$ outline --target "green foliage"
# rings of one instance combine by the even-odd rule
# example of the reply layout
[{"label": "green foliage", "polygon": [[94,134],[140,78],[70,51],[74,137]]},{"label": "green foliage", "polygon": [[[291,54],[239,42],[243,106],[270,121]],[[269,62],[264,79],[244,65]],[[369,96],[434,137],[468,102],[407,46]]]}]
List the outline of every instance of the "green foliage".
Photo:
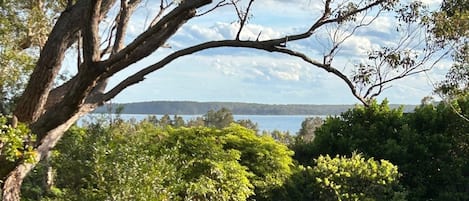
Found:
[{"label": "green foliage", "polygon": [[220,128],[224,128],[234,122],[233,114],[232,113],[229,109],[225,108],[221,108],[220,110],[215,111],[211,110],[207,112],[204,116],[205,126],[210,127]]},{"label": "green foliage", "polygon": [[349,158],[336,156],[334,159],[328,156],[320,156],[314,160],[314,165],[305,167],[300,165],[295,168],[294,173],[285,183],[281,188],[275,190],[275,194],[273,196],[273,200],[292,201],[300,201],[319,200],[323,201],[354,200],[404,200],[405,193],[399,184],[397,167],[385,160],[377,161],[371,158],[366,160],[361,154],[354,154]]},{"label": "green foliage", "polygon": [[469,0],[446,0],[442,2],[440,10],[433,13],[431,17],[431,23],[428,24],[431,28],[431,32],[434,42],[442,46],[448,46],[451,48],[454,62],[446,76],[446,79],[440,83],[436,91],[444,95],[447,95],[450,99],[458,97],[462,95],[463,96],[469,92],[469,24]]},{"label": "green foliage", "polygon": [[429,105],[423,105],[417,108],[414,113],[404,114],[400,109],[390,110],[386,102],[380,104],[372,103],[369,108],[357,107],[344,113],[339,117],[329,117],[323,126],[316,131],[316,137],[312,143],[304,143],[300,150],[295,149],[295,158],[303,164],[312,164],[307,161],[324,154],[337,155],[349,155],[355,151],[362,152],[365,156],[384,159],[388,160],[399,167],[402,174],[401,183],[409,192],[408,200],[467,200],[469,196],[467,192],[469,181],[469,177],[466,173],[469,169],[469,149],[467,149],[469,128],[467,122],[454,113],[453,108],[457,109],[463,114],[468,115],[468,99],[460,99],[459,102],[455,102],[453,106],[442,104],[437,106]]},{"label": "green foliage", "polygon": [[169,129],[167,138],[162,141],[159,149],[162,155],[171,158],[174,166],[173,178],[166,179],[165,183],[169,184],[166,188],[175,195],[171,200],[244,200],[254,193],[253,188],[254,188],[249,179],[253,176],[249,169],[239,163],[242,153],[240,150],[233,149],[225,150],[223,138],[224,133],[214,129],[201,127],[194,128]]},{"label": "green foliage", "polygon": [[[295,159],[304,164],[310,164],[312,160],[322,154],[339,155],[349,155],[356,150],[365,153],[374,153],[373,157],[378,158],[383,158],[388,151],[388,147],[393,147],[397,146],[398,130],[402,129],[403,124],[402,120],[403,114],[401,108],[391,110],[388,105],[387,101],[383,101],[380,105],[373,101],[369,107],[358,106],[335,117],[328,117],[322,126],[315,131],[315,139],[310,143],[299,141],[294,149],[295,153]],[[393,151],[398,151],[400,147],[396,147]]]},{"label": "green foliage", "polygon": [[8,162],[13,162],[17,160],[22,159],[33,163],[35,152],[33,149],[33,145],[35,142],[35,135],[31,134],[30,130],[25,124],[19,123],[16,127],[12,127],[8,122],[8,117],[0,115],[0,161],[6,160]]},{"label": "green foliage", "polygon": [[248,129],[236,124],[232,124],[231,126],[224,129],[221,131],[226,135],[221,140],[226,143],[224,148],[228,150],[232,149],[240,150],[241,154],[240,164],[249,168],[247,169],[255,175],[250,179],[255,187],[255,200],[262,200],[268,198],[271,191],[276,188],[282,185],[287,178],[292,174],[291,168],[293,164],[292,156],[293,152],[284,145],[277,143],[274,139],[269,136],[257,136],[254,131]]},{"label": "green foliage", "polygon": [[[469,94],[469,43],[467,43],[462,46],[455,52],[453,56],[454,62],[452,66],[446,75],[446,79],[444,81],[440,82],[436,91],[448,96],[451,99],[455,98]],[[469,16],[467,20],[469,22]]]},{"label": "green foliage", "polygon": [[70,129],[59,144],[51,159],[51,164],[56,173],[55,187],[51,189],[40,188],[42,179],[28,179],[23,188],[23,196],[32,200],[194,200],[241,200],[266,198],[271,189],[281,186],[291,174],[292,161],[291,157],[293,153],[285,146],[276,142],[272,138],[265,136],[259,137],[251,130],[235,124],[223,129],[203,127],[186,128],[158,127],[151,122],[145,121],[138,123],[129,123],[114,120],[112,124],[92,124],[85,128],[74,127]]},{"label": "green foliage", "polygon": [[392,200],[403,199],[400,192],[394,192],[393,188],[397,187],[398,180],[398,171],[396,166],[385,160],[376,161],[372,158],[366,160],[359,154],[352,154],[351,158],[339,157],[332,158],[328,155],[322,156],[315,160],[316,165],[312,168],[312,172],[316,175],[316,181],[319,185],[320,190],[319,195],[319,200],[345,200],[366,200],[370,201],[375,200]]},{"label": "green foliage", "polygon": [[28,80],[28,76],[32,71],[39,52],[39,48],[43,45],[60,10],[65,9],[66,0],[54,1],[49,0],[41,1],[11,0],[2,0],[0,3],[0,79],[0,113],[6,114],[10,113],[15,101],[22,92]]},{"label": "green foliage", "polygon": [[59,144],[52,158],[52,166],[57,171],[56,186],[62,191],[57,195],[51,197],[57,200],[161,200],[169,195],[163,191],[162,183],[161,179],[166,169],[170,169],[170,165],[166,164],[167,161],[153,157],[151,152],[146,148],[150,142],[148,136],[143,135],[146,130],[155,129],[149,124],[131,125],[123,123],[119,124],[113,124],[110,128],[103,125],[92,125],[85,129],[75,127],[69,130],[64,138]]}]

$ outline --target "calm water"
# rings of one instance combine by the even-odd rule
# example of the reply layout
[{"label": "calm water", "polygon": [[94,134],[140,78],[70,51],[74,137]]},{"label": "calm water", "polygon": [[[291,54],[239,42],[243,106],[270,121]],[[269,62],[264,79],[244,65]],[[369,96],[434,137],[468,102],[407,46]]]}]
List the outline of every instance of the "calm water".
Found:
[{"label": "calm water", "polygon": [[[234,115],[234,120],[249,119],[257,124],[260,131],[266,130],[269,131],[277,130],[282,131],[287,131],[291,134],[296,134],[299,130],[301,128],[301,124],[304,119],[308,117],[319,117],[324,118],[327,116],[305,115]],[[149,115],[137,114],[120,114],[121,118],[128,120],[133,118],[138,121],[143,119]],[[182,117],[186,121],[193,119],[197,117],[201,117],[203,115],[177,115]],[[82,118],[79,123],[79,124],[84,120],[88,120],[92,118],[101,115],[99,114],[92,114]],[[164,115],[155,115],[156,117],[160,118]],[[171,114],[171,119],[173,116]]]}]

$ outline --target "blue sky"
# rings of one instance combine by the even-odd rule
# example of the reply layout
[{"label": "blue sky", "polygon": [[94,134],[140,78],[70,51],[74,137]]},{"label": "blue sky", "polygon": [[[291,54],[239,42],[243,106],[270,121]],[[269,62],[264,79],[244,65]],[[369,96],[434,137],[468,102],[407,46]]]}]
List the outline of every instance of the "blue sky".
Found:
[{"label": "blue sky", "polygon": [[[358,103],[344,82],[325,71],[292,57],[253,50],[237,48],[218,48],[183,57],[175,61],[164,68],[147,76],[145,81],[128,88],[111,101],[119,103],[164,100],[217,101],[228,101],[277,104],[351,104]],[[255,39],[261,31],[260,39],[276,38],[287,34],[303,32],[316,19],[321,5],[312,0],[263,0],[254,2],[253,15],[241,36],[242,39]],[[111,79],[111,86],[131,73],[155,62],[172,52],[185,47],[210,40],[233,39],[237,30],[236,17],[233,8],[227,7],[189,21],[168,43],[171,47],[162,49]],[[359,31],[345,42],[334,63],[346,72],[351,72],[353,65],[360,61],[367,50],[393,43],[396,36],[393,32],[395,26],[392,17],[386,15],[375,20],[372,25]],[[388,98],[391,103],[418,104],[423,97],[432,95],[432,83],[442,78],[448,67],[448,62],[436,65],[433,70],[425,74],[419,74],[393,83],[378,99]],[[298,43],[290,43],[289,47],[300,50],[313,58],[322,58],[323,50],[329,46],[325,41],[326,33],[318,33],[318,36]],[[144,29],[146,19],[156,8],[156,4],[147,3],[147,7],[140,8],[137,16],[133,18],[129,31],[129,41]],[[437,5],[439,0],[428,0],[424,2],[431,5]]]}]

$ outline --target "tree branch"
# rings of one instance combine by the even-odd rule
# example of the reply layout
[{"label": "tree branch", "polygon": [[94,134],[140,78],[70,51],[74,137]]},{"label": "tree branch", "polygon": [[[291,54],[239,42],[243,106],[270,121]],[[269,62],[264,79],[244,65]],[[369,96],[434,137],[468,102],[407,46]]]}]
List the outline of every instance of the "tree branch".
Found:
[{"label": "tree branch", "polygon": [[306,62],[311,64],[324,70],[335,75],[346,83],[353,95],[361,102],[366,106],[368,106],[369,102],[368,101],[365,97],[360,96],[360,95],[357,91],[355,86],[351,80],[344,74],[340,71],[326,63],[320,63],[310,58],[306,55],[302,53],[294,51],[289,49],[276,47],[274,51],[283,53],[300,58]]},{"label": "tree branch", "polygon": [[87,67],[92,66],[92,63],[97,62],[100,58],[99,44],[100,46],[99,32],[100,10],[102,0],[92,0],[87,9],[88,11],[86,18],[87,23],[84,23],[83,34],[83,54],[84,62]]},{"label": "tree branch", "polygon": [[311,64],[332,73],[342,79],[348,85],[354,96],[358,98],[362,102],[367,106],[367,101],[361,97],[357,93],[353,84],[346,76],[336,69],[312,59],[301,53],[278,47],[279,44],[275,44],[270,41],[250,41],[228,40],[224,40],[222,41],[211,41],[174,52],[155,64],[151,65],[128,77],[117,85],[103,96],[101,101],[108,101],[114,97],[126,88],[139,82],[144,80],[145,76],[153,72],[162,68],[177,58],[207,49],[221,47],[227,47],[250,48],[273,52],[277,52],[287,54],[293,56],[298,57]]},{"label": "tree branch", "polygon": [[196,8],[206,5],[212,2],[211,0],[194,0],[190,1],[185,1],[162,18],[155,26],[151,27],[146,31],[140,35],[132,42],[123,49],[106,60],[102,62],[103,66],[106,66],[111,74],[113,74],[119,71],[149,55],[155,51],[165,43],[167,39],[173,35],[187,20],[195,16],[195,12]]},{"label": "tree branch", "polygon": [[243,13],[239,13],[241,12],[237,10],[236,4],[234,4],[236,9],[238,13],[238,15],[240,22],[240,27],[236,35],[236,40],[238,40],[240,39],[240,35],[247,21],[249,14],[250,9],[254,0],[250,0],[245,12]]},{"label": "tree branch", "polygon": [[199,17],[211,12],[216,9],[220,7],[226,6],[228,5],[232,5],[231,3],[227,3],[226,0],[223,0],[219,2],[214,6],[206,11],[203,12],[199,14],[196,14],[196,17]]},{"label": "tree branch", "polygon": [[[78,38],[76,34],[82,27],[82,16],[85,16],[87,4],[88,0],[79,0],[72,6],[61,14],[50,34],[46,43],[41,51],[39,60],[37,62],[33,72],[30,77],[28,84],[17,104],[15,114],[21,122],[31,122],[36,120],[42,112],[55,78],[59,72],[66,51]],[[101,16],[108,12],[108,11],[115,0],[104,0],[101,6]]]},{"label": "tree branch", "polygon": [[135,10],[137,6],[141,1],[142,0],[136,0],[128,2],[127,0],[121,0],[121,9],[119,13],[118,18],[116,21],[116,33],[114,45],[112,49],[111,55],[114,54],[120,50],[124,47],[124,43],[125,35],[128,25],[128,23],[132,14]]}]

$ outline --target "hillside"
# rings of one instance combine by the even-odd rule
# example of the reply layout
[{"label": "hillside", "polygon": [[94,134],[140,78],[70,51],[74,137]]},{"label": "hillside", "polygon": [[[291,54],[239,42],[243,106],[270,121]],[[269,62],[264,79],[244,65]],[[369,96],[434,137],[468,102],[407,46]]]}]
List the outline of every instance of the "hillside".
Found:
[{"label": "hillside", "polygon": [[[210,110],[218,110],[223,107],[231,110],[236,115],[336,115],[354,106],[352,105],[317,105],[295,104],[263,104],[251,103],[229,102],[202,102],[180,101],[154,101],[150,102],[125,103],[121,104],[109,104],[99,108],[94,113],[107,113],[110,111],[115,111],[116,108],[123,107],[122,113],[127,114],[170,114],[191,115],[204,114]],[[404,112],[412,112],[416,105],[404,105]],[[398,105],[391,105],[392,109],[400,106]]]}]

